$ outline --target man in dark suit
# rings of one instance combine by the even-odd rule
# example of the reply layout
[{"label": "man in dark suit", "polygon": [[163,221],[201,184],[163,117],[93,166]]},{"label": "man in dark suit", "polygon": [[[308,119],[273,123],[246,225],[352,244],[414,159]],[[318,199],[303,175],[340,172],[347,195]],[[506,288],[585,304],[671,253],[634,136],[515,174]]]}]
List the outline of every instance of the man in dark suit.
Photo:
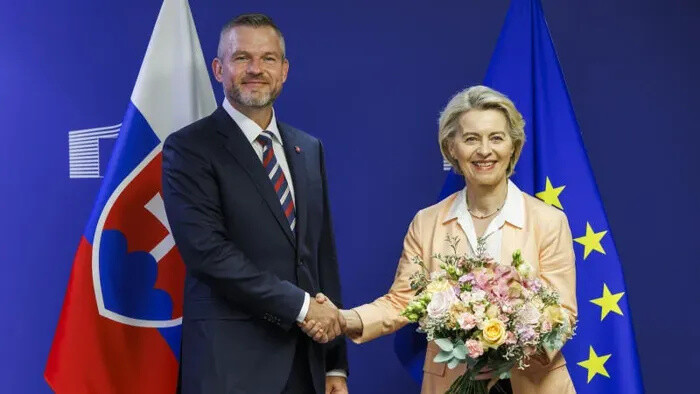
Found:
[{"label": "man in dark suit", "polygon": [[[222,29],[217,56],[212,65],[215,78],[224,85],[224,103],[213,114],[174,133],[165,141],[163,149],[163,194],[170,226],[187,269],[184,301],[180,388],[183,393],[300,394],[346,393],[347,361],[345,342],[341,334],[345,322],[333,304],[340,306],[340,288],[322,146],[316,138],[276,120],[272,104],[280,92],[289,68],[281,32],[268,17],[256,13],[236,17]],[[320,323],[330,343],[316,344],[297,327],[306,320]],[[318,303],[313,296],[321,291],[334,303]]]}]

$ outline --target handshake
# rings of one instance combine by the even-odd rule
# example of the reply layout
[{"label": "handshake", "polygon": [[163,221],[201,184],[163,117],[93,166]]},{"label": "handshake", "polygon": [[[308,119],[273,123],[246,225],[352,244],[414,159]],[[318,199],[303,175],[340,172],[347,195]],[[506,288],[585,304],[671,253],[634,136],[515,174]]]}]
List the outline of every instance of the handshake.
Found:
[{"label": "handshake", "polygon": [[326,343],[343,334],[350,336],[360,336],[362,333],[362,322],[357,312],[350,310],[339,310],[323,293],[318,293],[310,302],[309,308],[304,322],[299,323],[300,329],[315,341],[319,343]]}]

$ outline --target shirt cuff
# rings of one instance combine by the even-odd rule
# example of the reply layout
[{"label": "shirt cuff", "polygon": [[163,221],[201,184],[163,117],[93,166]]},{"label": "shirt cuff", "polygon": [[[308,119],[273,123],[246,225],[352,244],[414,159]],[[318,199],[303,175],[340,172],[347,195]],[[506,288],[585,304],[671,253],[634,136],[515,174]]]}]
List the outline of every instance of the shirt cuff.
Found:
[{"label": "shirt cuff", "polygon": [[347,372],[343,370],[339,369],[333,369],[335,370],[328,371],[326,374],[327,377],[333,376],[336,377],[342,377],[347,379]]},{"label": "shirt cuff", "polygon": [[310,296],[307,291],[305,293],[304,302],[296,320],[300,323],[303,323],[307,315],[310,303]]}]

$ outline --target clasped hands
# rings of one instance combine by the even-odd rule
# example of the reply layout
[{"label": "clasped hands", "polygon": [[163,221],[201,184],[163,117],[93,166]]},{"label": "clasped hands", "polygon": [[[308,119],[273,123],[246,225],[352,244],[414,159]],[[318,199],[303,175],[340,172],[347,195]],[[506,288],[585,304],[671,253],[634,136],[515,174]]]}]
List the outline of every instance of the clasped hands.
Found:
[{"label": "clasped hands", "polygon": [[315,341],[319,343],[326,343],[343,334],[353,335],[361,332],[361,326],[358,327],[359,318],[354,311],[348,310],[339,310],[323,293],[319,293],[311,300],[307,315],[303,323],[298,324],[302,330],[304,332]]}]

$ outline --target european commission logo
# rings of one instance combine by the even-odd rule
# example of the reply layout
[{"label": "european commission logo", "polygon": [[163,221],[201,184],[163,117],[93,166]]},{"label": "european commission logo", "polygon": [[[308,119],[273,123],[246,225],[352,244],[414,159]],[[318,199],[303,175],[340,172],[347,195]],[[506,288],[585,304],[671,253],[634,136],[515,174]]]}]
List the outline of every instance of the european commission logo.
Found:
[{"label": "european commission logo", "polygon": [[443,171],[450,171],[452,168],[451,164],[447,160],[443,158]]},{"label": "european commission logo", "polygon": [[[71,179],[88,178],[103,178],[101,156],[105,156],[107,160],[111,151],[105,152],[104,146],[106,142],[110,142],[109,147],[113,146],[113,142],[117,140],[122,123],[111,126],[88,129],[69,131],[68,135],[69,153],[69,176]],[[103,146],[102,152],[100,147]]]}]

